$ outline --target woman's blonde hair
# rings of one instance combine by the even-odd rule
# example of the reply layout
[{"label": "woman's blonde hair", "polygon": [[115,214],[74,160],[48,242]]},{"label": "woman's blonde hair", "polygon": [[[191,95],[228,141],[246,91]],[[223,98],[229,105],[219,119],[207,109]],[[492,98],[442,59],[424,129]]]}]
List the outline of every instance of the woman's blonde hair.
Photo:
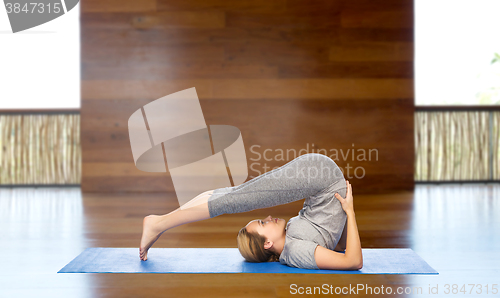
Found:
[{"label": "woman's blonde hair", "polygon": [[251,233],[247,231],[246,227],[240,228],[237,238],[237,242],[238,248],[241,254],[247,261],[252,262],[270,262],[279,261],[279,255],[269,250],[264,248],[264,245],[266,238],[262,236],[257,233]]}]

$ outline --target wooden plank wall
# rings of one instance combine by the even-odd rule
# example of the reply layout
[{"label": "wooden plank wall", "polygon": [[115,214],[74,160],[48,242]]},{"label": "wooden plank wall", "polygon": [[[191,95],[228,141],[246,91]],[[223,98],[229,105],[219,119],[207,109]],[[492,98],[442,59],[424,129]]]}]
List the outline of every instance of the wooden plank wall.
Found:
[{"label": "wooden plank wall", "polygon": [[[196,87],[207,124],[223,124],[236,126],[241,130],[250,168],[249,179],[292,160],[294,156],[284,160],[251,160],[268,148],[268,157],[275,157],[279,150],[294,149],[301,154],[322,148],[346,171],[349,166],[350,180],[358,193],[413,189],[414,155],[413,0],[121,0],[81,0],[82,99],[81,112],[82,160],[82,192],[173,191],[173,184],[168,174],[142,172],[135,167],[128,137],[127,121],[131,114],[144,105],[165,95],[191,87]],[[363,160],[362,150],[372,151],[371,160]]]}]

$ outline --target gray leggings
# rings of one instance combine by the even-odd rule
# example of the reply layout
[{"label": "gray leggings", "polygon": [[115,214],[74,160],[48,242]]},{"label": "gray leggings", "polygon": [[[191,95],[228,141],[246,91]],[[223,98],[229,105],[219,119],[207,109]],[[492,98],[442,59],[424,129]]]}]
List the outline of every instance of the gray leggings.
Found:
[{"label": "gray leggings", "polygon": [[280,167],[267,172],[238,186],[221,188],[215,189],[208,201],[208,207],[211,218],[224,214],[240,213],[285,204],[305,198],[315,194],[335,182],[343,178],[342,172],[333,160],[324,155],[316,153],[309,153],[300,156]]}]

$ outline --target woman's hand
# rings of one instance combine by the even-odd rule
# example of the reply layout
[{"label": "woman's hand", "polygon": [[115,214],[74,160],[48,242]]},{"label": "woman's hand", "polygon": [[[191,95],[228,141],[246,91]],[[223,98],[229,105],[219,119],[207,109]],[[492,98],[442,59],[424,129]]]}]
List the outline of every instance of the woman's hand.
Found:
[{"label": "woman's hand", "polygon": [[354,212],[353,203],[352,188],[349,182],[346,179],[347,190],[346,194],[346,198],[342,198],[341,194],[335,193],[335,197],[339,200],[341,204],[343,209],[346,213],[353,212]]}]

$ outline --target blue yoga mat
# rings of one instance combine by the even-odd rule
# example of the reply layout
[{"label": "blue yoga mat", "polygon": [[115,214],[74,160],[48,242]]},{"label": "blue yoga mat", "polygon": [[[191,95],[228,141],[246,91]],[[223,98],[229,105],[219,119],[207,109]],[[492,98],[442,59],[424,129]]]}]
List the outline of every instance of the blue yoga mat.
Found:
[{"label": "blue yoga mat", "polygon": [[386,248],[382,249],[368,248],[362,249],[363,255],[363,269],[352,271],[305,269],[291,267],[277,262],[256,263],[246,262],[239,252],[237,248],[151,248],[148,253],[148,261],[140,261],[138,248],[98,248],[88,248],[64,267],[57,273],[292,273],[325,274],[439,274],[411,249]]}]

